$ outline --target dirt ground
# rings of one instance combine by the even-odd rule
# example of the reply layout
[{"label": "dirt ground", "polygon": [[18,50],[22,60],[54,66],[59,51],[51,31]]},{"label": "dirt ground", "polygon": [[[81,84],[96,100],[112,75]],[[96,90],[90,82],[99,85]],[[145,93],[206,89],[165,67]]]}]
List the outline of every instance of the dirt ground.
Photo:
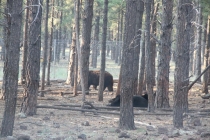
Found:
[{"label": "dirt ground", "polygon": [[[68,85],[66,85],[64,81],[53,81],[51,86],[46,88],[46,92],[45,97],[38,97],[38,103],[39,107],[43,107],[37,109],[37,115],[31,116],[25,116],[19,113],[22,100],[21,98],[23,89],[19,85],[19,96],[17,105],[15,123],[14,127],[13,138],[17,138],[21,136],[30,137],[31,140],[75,140],[79,139],[96,140],[120,140],[124,139],[133,140],[204,140],[210,140],[210,117],[210,103],[209,99],[201,99],[201,85],[195,84],[189,93],[189,113],[185,114],[184,123],[184,128],[178,130],[173,128],[173,118],[172,114],[173,98],[173,88],[171,82],[170,89],[170,101],[171,109],[163,110],[157,110],[154,114],[147,112],[145,108],[134,108],[135,116],[135,124],[136,130],[122,130],[118,128],[119,113],[119,109],[104,109],[108,103],[108,100],[115,97],[115,93],[117,84],[116,82],[114,88],[114,93],[111,93],[105,90],[104,95],[104,102],[97,102],[97,91],[92,89],[90,95],[86,95],[86,100],[92,103],[96,107],[101,108],[97,110],[89,108],[86,109],[94,112],[86,112],[82,114],[81,111],[77,111],[73,109],[80,109],[82,97],[81,93],[75,97],[70,94],[71,90]],[[4,101],[0,100],[0,120],[2,122],[4,106]],[[42,108],[46,106],[51,108]]]}]

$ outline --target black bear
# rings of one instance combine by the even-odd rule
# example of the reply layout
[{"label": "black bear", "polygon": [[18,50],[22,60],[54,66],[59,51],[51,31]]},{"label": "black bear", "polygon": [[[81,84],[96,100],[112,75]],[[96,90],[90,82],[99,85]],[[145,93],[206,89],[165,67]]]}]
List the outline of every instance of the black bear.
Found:
[{"label": "black bear", "polygon": [[[137,95],[133,96],[133,107],[148,107],[148,101],[147,97],[148,97],[146,93],[144,96],[141,96]],[[118,95],[113,99],[112,99],[108,102],[112,103],[108,106],[120,106],[120,95]]]},{"label": "black bear", "polygon": [[[94,70],[96,71],[91,70],[90,72],[89,70],[88,82],[88,86],[89,88],[92,84],[95,90],[96,89],[97,89],[98,84],[99,86],[100,71],[98,70]],[[104,76],[104,89],[107,87],[109,91],[113,91],[113,77],[109,72],[105,71]]]}]

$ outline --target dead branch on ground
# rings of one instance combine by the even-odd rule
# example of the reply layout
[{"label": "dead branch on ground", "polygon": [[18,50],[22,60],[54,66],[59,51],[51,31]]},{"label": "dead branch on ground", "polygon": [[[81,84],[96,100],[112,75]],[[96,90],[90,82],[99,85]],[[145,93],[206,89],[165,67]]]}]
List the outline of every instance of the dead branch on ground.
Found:
[{"label": "dead branch on ground", "polygon": [[210,65],[208,65],[198,77],[188,86],[188,90],[190,90],[192,87],[200,78],[210,67]]}]

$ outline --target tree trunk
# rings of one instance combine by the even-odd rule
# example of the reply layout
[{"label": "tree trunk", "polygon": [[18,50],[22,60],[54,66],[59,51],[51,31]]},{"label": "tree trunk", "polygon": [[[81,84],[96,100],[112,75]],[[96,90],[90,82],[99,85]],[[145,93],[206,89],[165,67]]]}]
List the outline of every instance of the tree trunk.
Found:
[{"label": "tree trunk", "polygon": [[[7,28],[5,25],[3,28],[3,41],[4,45],[2,47],[1,52],[2,50],[1,56],[1,60],[4,61],[5,61],[6,55],[6,50],[5,52],[6,46],[7,41],[6,43],[7,39]],[[8,10],[5,6],[4,11],[6,14],[8,11]],[[4,20],[7,20],[5,18],[7,17],[4,16]],[[1,4],[2,6],[2,3]]]},{"label": "tree trunk", "polygon": [[[80,15],[79,17],[80,11],[79,13],[80,9],[79,11],[80,7],[80,1],[76,2],[76,0],[75,0],[75,4],[74,9],[75,13],[74,17],[75,15],[74,19],[75,17],[75,22],[76,38],[76,44],[75,55],[76,53],[75,58],[74,74],[74,82],[73,95],[75,96],[77,95],[77,91],[78,85],[77,87],[78,82],[77,84],[78,76],[78,65],[79,63],[78,56],[81,56],[80,52],[77,51],[80,50],[79,38],[80,30]],[[84,91],[85,93],[84,89],[84,85],[83,83],[83,87],[82,91],[83,95],[85,94]],[[83,101],[85,101],[85,96],[83,96]],[[81,72],[81,69],[80,70]]]},{"label": "tree trunk", "polygon": [[39,77],[40,71],[40,62],[41,42],[41,26],[42,10],[42,6],[41,8],[42,0],[40,4],[39,1],[30,1],[29,5],[39,5],[37,6],[30,7],[29,14],[29,21],[30,25],[29,32],[28,51],[26,67],[27,68],[26,73],[26,85],[24,101],[23,103],[22,110],[24,113],[31,116],[36,114],[37,108],[36,110],[37,102],[37,96],[39,87],[39,83],[40,75]]},{"label": "tree trunk", "polygon": [[[156,7],[154,4],[154,0],[153,2],[153,9],[151,19],[151,28],[150,32],[155,36],[157,35],[157,13],[159,9],[159,3],[157,3]],[[150,39],[151,43],[151,45],[152,55],[151,53],[152,57],[152,68],[151,66],[152,72],[153,84],[155,87],[155,76],[156,72],[155,68],[156,62],[155,64],[156,60],[156,40],[153,38]]]},{"label": "tree trunk", "polygon": [[105,68],[106,52],[106,46],[107,30],[107,24],[108,8],[108,0],[104,0],[104,4],[103,19],[103,27],[102,38],[101,53],[101,64],[100,73],[99,84],[98,97],[98,101],[103,101],[103,97],[104,85],[104,78]]},{"label": "tree trunk", "polygon": [[162,23],[161,44],[159,48],[158,70],[157,79],[157,89],[155,103],[156,108],[168,108],[170,107],[169,102],[169,75],[171,52],[171,35],[173,26],[172,22],[173,18],[173,0],[162,0]]},{"label": "tree trunk", "polygon": [[119,40],[120,42],[120,12],[119,10],[118,16],[117,29],[117,33],[116,46],[116,54],[114,55],[116,55],[115,59],[115,63],[118,64],[119,55],[120,45]]},{"label": "tree trunk", "polygon": [[143,36],[141,48],[141,61],[138,80],[138,92],[137,90],[138,95],[142,95],[143,93],[143,91],[145,86],[144,82],[145,84],[144,80],[145,82],[145,33],[143,33]]},{"label": "tree trunk", "polygon": [[135,41],[136,45],[134,49],[134,60],[133,64],[134,62],[133,67],[134,65],[133,71],[134,75],[137,75],[134,78],[134,92],[135,96],[137,94],[138,82],[138,78],[137,74],[138,76],[139,66],[139,61],[140,49],[141,33],[142,25],[142,21],[144,9],[144,2],[142,1],[138,1],[137,4],[137,11],[136,15],[138,18],[136,20],[136,39]]},{"label": "tree trunk", "polygon": [[[198,20],[198,24],[199,24],[198,26],[200,27],[197,27],[197,39],[196,39],[197,41],[196,46],[197,44],[196,59],[196,69],[195,74],[197,78],[201,73],[201,47],[202,31],[202,16],[201,5],[199,0],[197,0],[198,6],[199,7],[198,12],[198,18],[197,16]],[[200,82],[201,82],[201,79],[197,80]]]},{"label": "tree trunk", "polygon": [[115,40],[112,40],[111,43],[111,60],[115,60],[116,48]]},{"label": "tree trunk", "polygon": [[110,46],[111,42],[110,44],[111,40],[111,36],[110,38],[111,34],[111,30],[112,29],[108,28],[107,33],[108,34],[107,39],[109,43],[108,44],[106,47],[107,48],[106,51],[107,51],[106,55],[109,57],[110,50]]},{"label": "tree trunk", "polygon": [[98,48],[99,42],[99,27],[100,23],[99,25],[100,21],[100,13],[98,13],[97,17],[96,15],[95,23],[94,38],[93,43],[94,41],[92,51],[92,67],[95,68],[97,67],[97,58],[98,54],[97,54],[99,47]]},{"label": "tree trunk", "polygon": [[117,91],[116,92],[116,96],[119,95],[120,95],[121,84],[122,80],[122,66],[120,66],[120,72],[118,80]]},{"label": "tree trunk", "polygon": [[60,58],[60,45],[59,40],[60,42],[59,37],[59,31],[57,28],[55,31],[55,36],[56,44],[55,42],[56,45],[54,47],[55,51],[54,49],[55,53],[54,51],[55,54],[54,61],[55,64],[59,64]]},{"label": "tree trunk", "polygon": [[178,3],[177,10],[178,8],[177,17],[177,39],[175,55],[176,56],[175,61],[174,85],[174,106],[173,110],[174,112],[173,117],[173,121],[174,127],[178,128],[183,127],[183,113],[187,111],[188,109],[188,95],[189,75],[189,63],[190,39],[191,19],[192,9],[192,5],[191,0],[179,0]]},{"label": "tree trunk", "polygon": [[82,74],[81,72],[83,79],[84,77],[84,84],[85,90],[88,94],[89,93],[88,84],[89,65],[89,63],[90,48],[91,30],[92,26],[93,8],[93,4],[94,0],[85,0],[84,13],[83,17],[82,15],[83,24],[82,33],[81,50],[81,64]]},{"label": "tree trunk", "polygon": [[[191,38],[190,42],[191,40],[190,49],[191,49],[190,52],[190,60],[189,71],[193,73],[191,74],[195,74],[195,70],[196,62],[195,64],[196,60],[195,55],[197,49],[196,46],[196,37],[197,39],[196,34],[196,26],[193,24],[192,25],[190,33],[191,37]],[[194,21],[195,24],[196,20],[196,10],[192,10],[191,13],[192,11],[192,22],[191,20],[192,24]],[[196,7],[194,3],[193,6],[195,7],[192,7],[196,9]]]},{"label": "tree trunk", "polygon": [[[45,22],[45,37],[43,51],[43,56],[42,69],[42,73],[41,86],[41,90],[44,90],[45,84],[45,75],[46,71],[45,73],[46,70],[47,58],[48,42],[48,21],[49,5],[49,0],[46,0],[46,11],[45,15],[46,13],[45,17],[46,15]],[[41,95],[42,97],[44,96],[43,91]]]},{"label": "tree trunk", "polygon": [[137,0],[132,0],[134,1],[127,0],[126,2],[125,29],[123,48],[122,67],[122,77],[120,93],[121,94],[120,99],[120,114],[119,127],[122,129],[126,129],[131,130],[135,129],[134,120],[133,106],[134,78],[136,75],[135,76],[133,72],[134,64],[133,62],[134,58],[134,53],[135,41],[132,40],[135,40],[136,22],[137,2]]},{"label": "tree trunk", "polygon": [[[207,44],[205,50],[205,59],[204,63],[206,64],[204,64],[206,68],[209,64],[210,60],[209,61],[210,57],[209,59],[210,45],[210,16],[208,16],[208,20],[207,31],[207,37],[206,41],[207,39]],[[208,94],[208,86],[209,76],[209,72],[205,72],[207,73],[204,73],[203,80],[203,87],[202,92],[206,94]]]},{"label": "tree trunk", "polygon": [[[29,8],[26,9],[25,19],[26,17],[24,28],[24,35],[23,39],[24,37],[23,44],[22,59],[22,63],[21,78],[21,84],[25,84],[26,78],[26,62],[27,56],[28,42],[27,43],[28,39],[28,22],[29,12]],[[28,7],[29,1],[29,0],[27,0],[26,4]]]},{"label": "tree trunk", "polygon": [[78,56],[77,49],[75,49],[75,57],[74,70],[74,83],[73,92],[73,96],[76,96],[77,94],[77,86],[78,72]]},{"label": "tree trunk", "polygon": [[123,42],[123,22],[124,14],[123,10],[121,10],[121,14],[120,21],[121,19],[120,24],[120,41],[121,41],[119,49],[119,58],[118,65],[121,65],[122,58],[121,55],[122,45],[123,47],[122,43],[123,45],[122,40]]},{"label": "tree trunk", "polygon": [[[62,50],[64,45],[62,44],[64,44],[63,35],[62,25],[63,21],[63,13],[61,9],[59,12],[60,23],[59,24],[59,56],[61,56],[61,48]],[[59,3],[60,3],[60,7],[63,7],[63,0],[60,0]],[[59,59],[60,61],[60,58]]]},{"label": "tree trunk", "polygon": [[71,87],[75,86],[74,85],[74,74],[75,70],[74,72],[75,63],[75,59],[76,57],[74,56],[78,54],[75,53],[76,47],[76,34],[75,27],[73,27],[72,36],[72,40],[70,48],[69,63],[68,67],[68,71],[67,75],[66,84],[70,84]]},{"label": "tree trunk", "polygon": [[21,14],[22,6],[22,0],[7,0],[7,4],[8,12],[6,13],[7,19],[7,41],[9,41],[6,47],[6,58],[4,68],[5,88],[5,105],[3,118],[1,128],[1,136],[12,136],[13,134],[13,130],[15,118],[16,104],[17,95],[18,81],[19,61],[20,45],[19,47],[20,41],[21,32],[22,18],[22,12]]},{"label": "tree trunk", "polygon": [[202,52],[203,56],[202,61],[204,65],[205,62],[205,54],[206,46],[207,32],[207,22],[205,21],[204,29],[203,30],[203,34],[202,47]]},{"label": "tree trunk", "polygon": [[[80,78],[81,78],[80,82],[82,90],[83,97],[82,98],[83,103],[81,107],[82,108],[84,108],[85,96],[86,93],[85,88],[85,83],[83,75],[84,75],[83,72],[82,66],[83,62],[82,53],[81,53],[82,51],[80,46],[79,37],[80,28],[79,27],[79,23],[80,17],[79,19],[80,15],[79,17],[80,6],[80,2],[76,0],[74,1],[75,3],[75,12],[74,16],[75,20],[76,25],[75,23],[76,35],[76,43],[78,58],[77,56],[78,60],[78,67],[80,74]],[[83,28],[83,32],[83,33],[87,33],[88,32],[84,32],[84,31],[88,30]],[[88,2],[86,1],[85,5],[86,7],[88,6]],[[89,18],[91,17],[87,16],[87,20],[91,20]],[[92,5],[93,4],[92,2],[94,1],[91,1]],[[74,89],[75,91],[75,87],[74,85]],[[84,9],[87,10],[87,8]]]},{"label": "tree trunk", "polygon": [[50,74],[51,68],[50,70],[51,66],[51,62],[52,54],[53,40],[53,33],[54,19],[54,0],[51,1],[52,5],[51,8],[52,6],[51,11],[51,23],[50,38],[50,46],[48,50],[47,66],[47,81],[46,85],[50,85]]},{"label": "tree trunk", "polygon": [[154,104],[153,87],[153,73],[151,68],[153,67],[152,57],[151,52],[152,54],[152,48],[150,40],[150,31],[151,25],[150,27],[151,10],[152,0],[147,0],[146,4],[145,2],[146,10],[146,32],[147,30],[146,35],[146,70],[145,68],[146,72],[146,82],[148,97],[148,111],[150,112],[154,112]]},{"label": "tree trunk", "polygon": [[[2,47],[2,59],[5,63],[6,55],[6,50],[5,52],[6,46],[8,46],[9,40],[8,42],[9,38],[9,33],[8,35],[7,31],[9,28],[8,29],[5,25],[3,29],[3,33],[4,45]],[[5,80],[5,75],[3,75],[3,79],[1,87],[1,92],[0,99],[3,100],[5,99],[5,82],[6,78]],[[6,8],[5,6],[4,11],[5,13],[9,13],[7,6]],[[4,20],[7,21],[8,20],[6,15],[5,17],[4,15]],[[8,1],[7,4],[9,4]]]},{"label": "tree trunk", "polygon": [[66,59],[66,54],[65,56],[67,44],[67,29],[65,25],[63,32],[63,34],[62,41],[63,39],[62,48],[62,59]]}]

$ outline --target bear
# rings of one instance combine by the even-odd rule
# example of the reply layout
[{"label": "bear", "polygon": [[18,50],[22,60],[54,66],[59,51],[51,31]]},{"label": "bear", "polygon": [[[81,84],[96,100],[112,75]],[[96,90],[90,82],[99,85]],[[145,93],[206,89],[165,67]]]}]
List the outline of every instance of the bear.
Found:
[{"label": "bear", "polygon": [[[133,97],[133,107],[148,107],[148,98],[147,97],[149,96],[145,95],[143,96],[135,95]],[[117,95],[117,96],[109,101],[111,103],[107,106],[120,106],[120,95]]]},{"label": "bear", "polygon": [[[92,84],[94,86],[92,87],[96,90],[98,85],[99,85],[100,74],[100,70],[91,70],[89,71],[88,82],[88,87],[89,89]],[[105,71],[104,76],[104,91],[106,87],[107,88],[108,88],[109,91],[113,91],[113,77],[109,72]]]}]

